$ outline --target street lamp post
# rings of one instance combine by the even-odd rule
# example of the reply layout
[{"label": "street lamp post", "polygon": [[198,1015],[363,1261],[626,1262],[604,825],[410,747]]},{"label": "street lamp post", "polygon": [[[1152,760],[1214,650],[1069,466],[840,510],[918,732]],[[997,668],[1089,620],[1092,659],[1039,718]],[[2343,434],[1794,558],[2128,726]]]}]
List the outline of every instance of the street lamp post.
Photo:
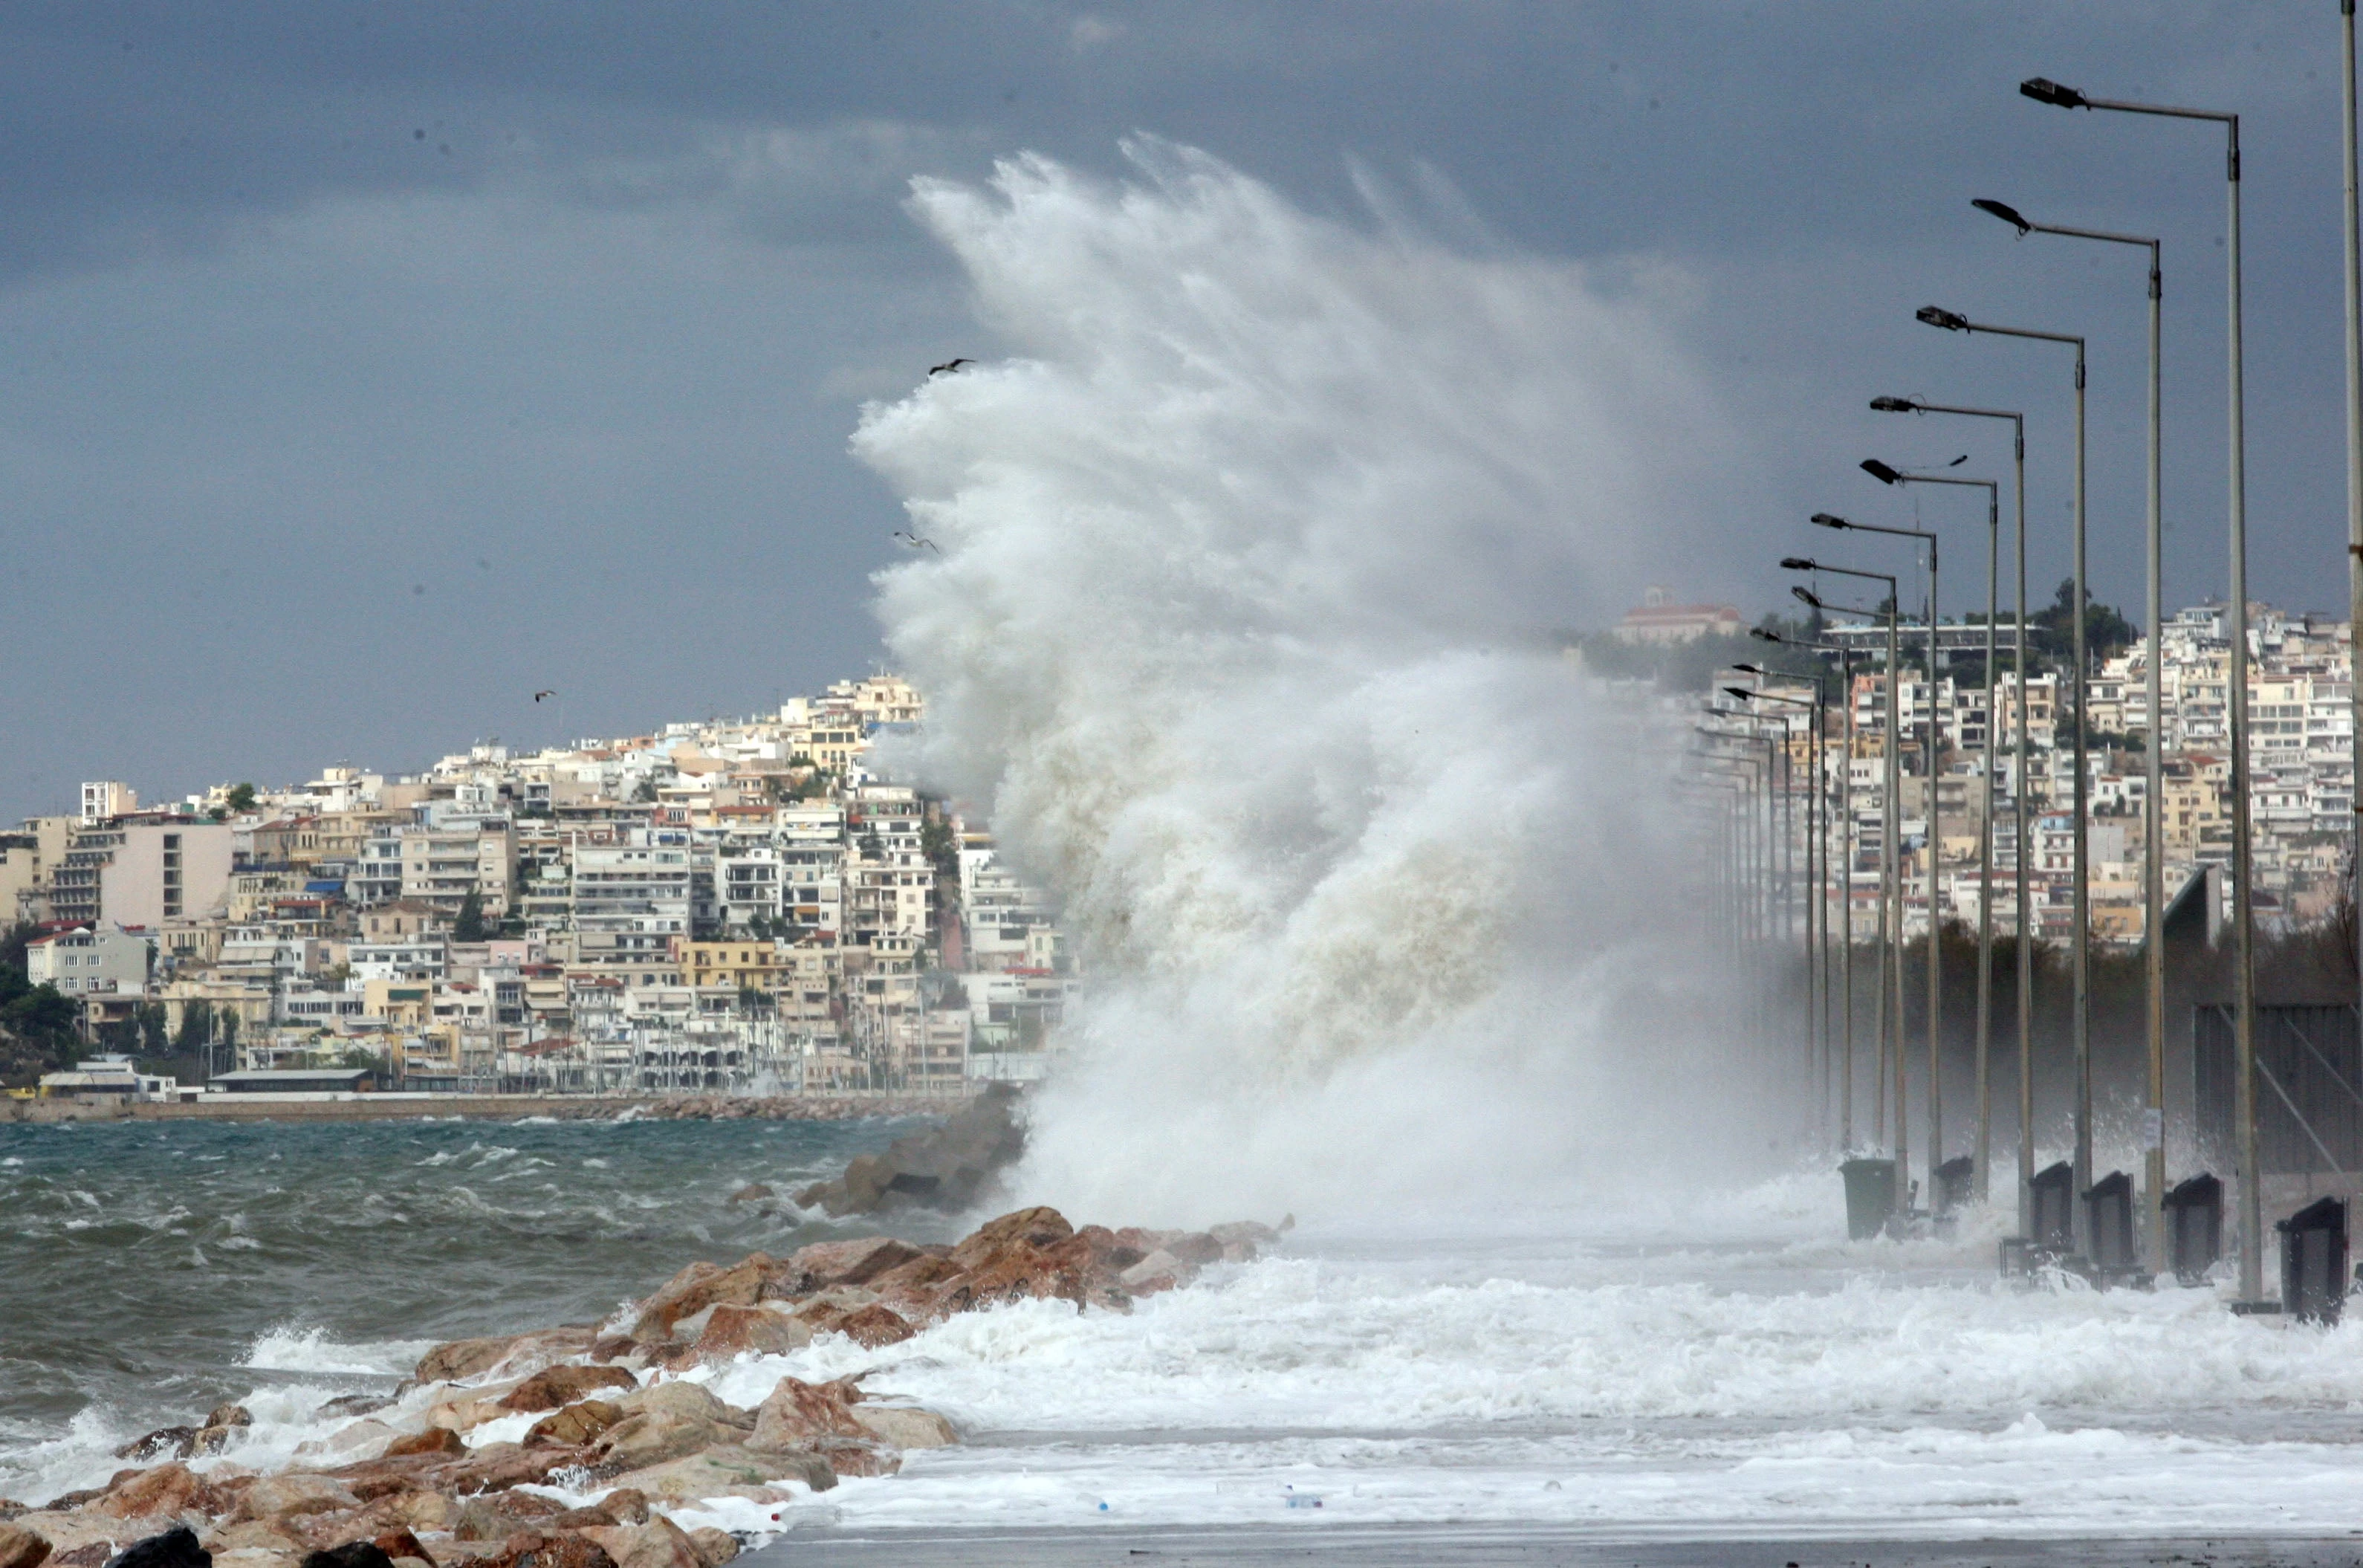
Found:
[{"label": "street lamp post", "polygon": [[[1901,905],[1899,823],[1900,816],[1900,593],[1896,576],[1819,563],[1810,559],[1791,557],[1781,562],[1783,570],[1820,572],[1887,584],[1890,595],[1884,610],[1853,612],[1884,617],[1888,626],[1887,709],[1884,738],[1886,797],[1883,807],[1882,843],[1886,891],[1885,941],[1900,955]],[[1882,993],[1882,1009],[1892,1013],[1892,1044],[1883,1019],[1882,1051],[1892,1050],[1895,1087],[1893,1140],[1896,1202],[1899,1212],[1908,1212],[1908,1138],[1903,1113],[1906,1073],[1902,1038],[1902,987],[1900,962],[1895,964],[1895,985],[1892,1008]],[[1810,591],[1798,584],[1791,593],[1814,609],[1830,608]]]},{"label": "street lamp post", "polygon": [[[1810,699],[1736,686],[1724,687],[1727,695],[1750,704],[1771,702],[1808,709],[1809,726],[1806,749],[1809,774],[1819,785],[1822,707],[1817,679],[1814,696]],[[1821,1062],[1826,1079],[1827,1042],[1816,998],[1814,906],[1809,900],[1805,908],[1805,952],[1807,963],[1808,1063]],[[1806,819],[1803,836],[1806,858],[1805,882],[1819,890],[1814,869],[1815,794],[1810,791],[1806,797]],[[1789,774],[1790,727],[1783,717],[1781,738],[1784,794],[1794,795]],[[1731,668],[1764,679],[1769,673],[1756,665],[1741,663]],[[1820,1130],[1826,1136],[1825,1121]]]},{"label": "street lamp post", "polygon": [[[2348,558],[2350,584],[2351,805],[2357,813],[2353,854],[2357,906],[2363,909],[2363,682],[2356,681],[2355,632],[2363,626],[2363,224],[2358,224],[2357,108],[2356,0],[2341,0],[2342,44],[2342,155],[2344,180],[2344,221],[2348,511]],[[2358,976],[2363,976],[2363,918],[2357,919]]]},{"label": "street lamp post", "polygon": [[[1974,1190],[1980,1203],[1990,1198],[1991,1116],[1991,1028],[1992,918],[1991,889],[1996,768],[1995,730],[1998,725],[1996,628],[1998,563],[1998,514],[1990,506],[1989,559],[1985,661],[1986,714],[1982,821],[1984,829],[1980,837],[1978,1004],[1975,1075],[1978,1107]],[[2017,639],[2020,705],[2024,706],[2025,572],[2024,417],[2019,412],[1933,404],[1918,399],[1877,396],[1869,405],[1875,411],[1943,414],[2010,420],[2014,426],[2014,489],[2020,562]],[[2024,1078],[2032,1012],[2032,963],[2025,935],[2024,863],[2021,860],[2019,879],[2018,999],[2022,1074]],[[2023,847],[2026,833],[2025,775],[2025,740],[2023,723],[2018,727],[2019,785],[2014,792],[2018,843]],[[2031,1176],[2031,1143],[2023,1162]]]},{"label": "street lamp post", "polygon": [[2221,124],[2226,131],[2228,435],[2229,439],[2230,659],[2227,702],[2230,734],[2235,921],[2235,1107],[2241,1195],[2239,1291],[2243,1305],[2257,1303],[2262,1297],[2262,1202],[2258,1158],[2254,1051],[2254,919],[2247,712],[2244,366],[2242,323],[2242,245],[2239,116],[2230,113],[2092,97],[2039,76],[2021,83],[2021,95],[2055,106],[2114,111]]},{"label": "street lamp post", "polygon": [[[1923,540],[1926,545],[1930,591],[1927,605],[1927,741],[1925,754],[1928,932],[1927,937],[1927,1046],[1928,1189],[1931,1212],[1942,1210],[1943,1189],[1939,1171],[1943,1162],[1941,1070],[1942,983],[1940,896],[1941,842],[1940,768],[1942,736],[1938,707],[1938,539],[1933,531],[1855,523],[1828,513],[1815,513],[1810,520],[1817,526],[1841,530],[1867,531]],[[1875,459],[1861,465],[1884,483],[1899,483],[1903,476]]]},{"label": "street lamp post", "polygon": [[2161,929],[2165,894],[2162,844],[2162,537],[2160,329],[2163,288],[2158,239],[2035,222],[2002,202],[1979,197],[1971,205],[2015,227],[2021,236],[2040,233],[2147,249],[2147,396],[2146,614],[2150,634],[2146,684],[2148,724],[2145,765],[2145,1010],[2147,1053],[2146,1105],[2143,1131],[2147,1203],[2145,1229],[2146,1250],[2154,1268],[2161,1266],[2165,1252],[2165,1212],[2161,1202],[2166,1176],[2163,1129],[2165,994],[2165,957]]},{"label": "street lamp post", "polygon": [[[1930,306],[1915,313],[1921,322],[1949,330],[2066,343],[2074,347],[2075,440],[2072,511],[2071,639],[2073,706],[2071,856],[2071,1034],[2075,1077],[2073,1178],[2078,1194],[2090,1190],[2091,1183],[2091,1102],[2090,1030],[2090,937],[2088,854],[2089,851],[2086,609],[2086,341],[2081,336],[1978,323],[1958,313]],[[2087,1218],[2083,1203],[2071,1204],[2075,1234],[2080,1246],[2086,1240]],[[2019,846],[2020,881],[2025,885],[2027,845]],[[2025,721],[2025,677],[2022,666],[2020,699],[2022,727]],[[2022,926],[2022,945],[2030,938]],[[2031,1169],[2022,1173],[2031,1182]]]},{"label": "street lamp post", "polygon": [[[1841,739],[1842,761],[1837,773],[1836,846],[1843,863],[1836,878],[1840,906],[1839,1107],[1840,1117],[1839,1146],[1841,1152],[1851,1153],[1854,1148],[1854,1016],[1852,885],[1854,851],[1851,770],[1856,731],[1851,681],[1852,650],[1843,645],[1786,638],[1758,627],[1750,635],[1766,641],[1839,656],[1838,684],[1844,713]],[[1828,879],[1830,850],[1826,840],[1832,815],[1825,805],[1824,876]],[[1822,921],[1825,950],[1831,940],[1826,907]],[[1825,972],[1824,984],[1825,1006],[1829,999],[1829,984]],[[1817,788],[1829,786],[1817,772]],[[1753,666],[1735,666],[1753,672]]]}]

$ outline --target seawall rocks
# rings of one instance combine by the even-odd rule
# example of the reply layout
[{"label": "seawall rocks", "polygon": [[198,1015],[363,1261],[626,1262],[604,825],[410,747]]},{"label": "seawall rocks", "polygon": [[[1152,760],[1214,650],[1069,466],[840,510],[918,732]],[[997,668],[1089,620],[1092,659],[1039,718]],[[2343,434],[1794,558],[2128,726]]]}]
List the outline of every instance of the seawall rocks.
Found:
[{"label": "seawall rocks", "polygon": [[[715,1530],[682,1531],[659,1512],[731,1496],[774,1504],[833,1488],[841,1476],[892,1476],[907,1451],[957,1443],[960,1433],[941,1414],[864,1394],[861,1374],[817,1384],[783,1375],[752,1409],[731,1406],[680,1372],[794,1347],[832,1332],[873,1348],[908,1339],[955,1315],[1027,1298],[1064,1298],[1082,1310],[1128,1310],[1137,1295],[1186,1284],[1209,1262],[1249,1260],[1280,1233],[1251,1222],[1193,1232],[1076,1228],[1054,1209],[1037,1207],[997,1217],[952,1246],[915,1246],[885,1236],[815,1244],[783,1259],[755,1252],[729,1267],[696,1262],[617,1318],[627,1332],[572,1326],[437,1345],[422,1357],[401,1401],[368,1408],[285,1469],[258,1475],[235,1463],[242,1409],[225,1406],[201,1429],[167,1429],[128,1451],[196,1455],[120,1471],[104,1486],[18,1512],[0,1527],[0,1568],[99,1568],[120,1553],[143,1553],[168,1567],[272,1568],[720,1568],[740,1543]],[[199,1430],[222,1432],[216,1458],[192,1438]],[[587,1501],[573,1507],[527,1488],[539,1485]],[[361,1402],[332,1400],[324,1414],[351,1414]]]}]

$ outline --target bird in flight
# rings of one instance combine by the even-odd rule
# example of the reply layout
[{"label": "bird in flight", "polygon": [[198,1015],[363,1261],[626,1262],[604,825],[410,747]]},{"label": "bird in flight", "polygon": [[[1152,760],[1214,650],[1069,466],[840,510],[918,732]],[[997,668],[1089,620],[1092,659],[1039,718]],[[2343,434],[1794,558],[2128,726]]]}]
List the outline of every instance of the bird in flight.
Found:
[{"label": "bird in flight", "polygon": [[927,374],[931,377],[955,373],[963,367],[975,362],[971,358],[960,357],[930,367]]},{"label": "bird in flight", "polygon": [[533,700],[538,705],[543,699],[558,695],[554,689],[538,690],[533,694]]},{"label": "bird in flight", "polygon": [[1962,454],[1950,462],[1947,466],[1950,467],[1958,467],[1968,461],[1969,454]]},{"label": "bird in flight", "polygon": [[931,539],[923,538],[903,530],[895,530],[893,536],[905,543],[909,548],[917,549],[922,547],[935,550],[941,555],[940,548]]}]

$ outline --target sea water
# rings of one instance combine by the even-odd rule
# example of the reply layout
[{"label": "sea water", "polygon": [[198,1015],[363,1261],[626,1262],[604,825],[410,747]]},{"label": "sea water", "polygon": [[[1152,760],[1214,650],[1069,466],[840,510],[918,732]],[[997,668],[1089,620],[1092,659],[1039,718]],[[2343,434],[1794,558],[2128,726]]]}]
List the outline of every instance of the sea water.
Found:
[{"label": "sea water", "polygon": [[[760,1535],[798,1528],[1459,1519],[1579,1526],[1606,1538],[1688,1535],[2344,1532],[2363,1509],[2363,1323],[2328,1329],[2232,1316],[2220,1288],[2095,1291],[2068,1278],[2009,1284],[1993,1276],[1997,1225],[1971,1219],[1950,1241],[1846,1242],[1837,1178],[1814,1170],[1655,1213],[1548,1208],[1387,1222],[1309,1218],[1271,1254],[1116,1313],[1035,1301],[965,1316],[876,1351],[838,1338],[691,1374],[748,1406],[782,1376],[845,1377],[945,1412],[963,1429],[960,1446],[910,1454],[902,1472],[776,1506],[727,1502],[677,1516]],[[602,1317],[695,1258],[726,1259],[860,1230],[727,1201],[749,1180],[785,1188],[895,1134],[898,1124],[572,1123],[0,1128],[0,1493],[30,1502],[105,1478],[126,1438],[238,1398],[258,1417],[231,1462],[283,1462],[335,1429],[316,1409],[338,1394],[388,1391],[435,1340]],[[956,1220],[894,1227],[926,1240],[955,1233]]]},{"label": "sea water", "polygon": [[236,1398],[302,1426],[319,1403],[338,1394],[387,1389],[437,1340],[601,1318],[697,1259],[729,1260],[848,1232],[786,1208],[728,1203],[731,1193],[760,1180],[785,1195],[910,1129],[899,1122],[390,1121],[326,1124],[186,1121],[0,1127],[0,1496],[28,1502],[101,1481],[124,1463],[111,1451],[130,1438]]}]

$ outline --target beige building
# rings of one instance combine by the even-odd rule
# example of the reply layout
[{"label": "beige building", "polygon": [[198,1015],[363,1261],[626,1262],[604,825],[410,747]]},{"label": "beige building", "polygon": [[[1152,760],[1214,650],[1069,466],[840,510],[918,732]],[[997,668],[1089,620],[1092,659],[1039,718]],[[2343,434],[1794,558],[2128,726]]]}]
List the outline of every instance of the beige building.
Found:
[{"label": "beige building", "polygon": [[158,928],[168,920],[205,914],[225,904],[232,865],[234,831],[227,826],[176,817],[125,818],[80,827],[67,842],[61,862],[49,877],[51,918],[84,924],[105,918],[119,925]]}]

